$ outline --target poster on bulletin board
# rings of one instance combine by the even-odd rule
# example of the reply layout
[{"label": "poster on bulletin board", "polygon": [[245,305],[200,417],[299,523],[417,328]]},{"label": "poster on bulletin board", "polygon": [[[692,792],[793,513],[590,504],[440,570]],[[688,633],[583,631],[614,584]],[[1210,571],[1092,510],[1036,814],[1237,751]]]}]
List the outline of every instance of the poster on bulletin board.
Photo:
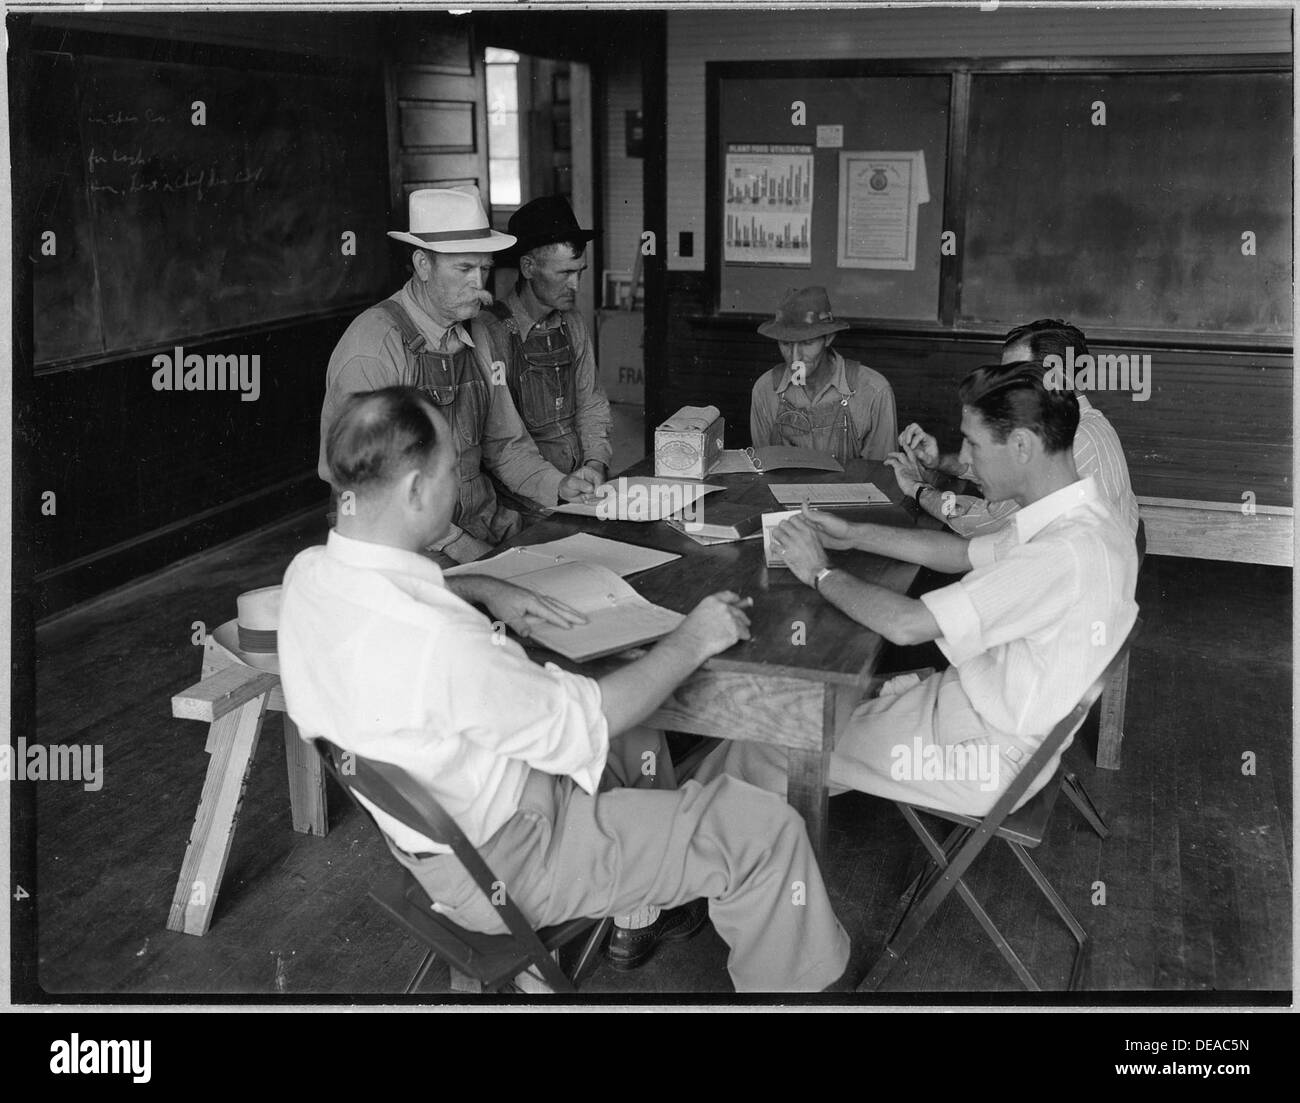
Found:
[{"label": "poster on bulletin board", "polygon": [[930,201],[924,151],[906,152],[841,152],[840,160],[839,214],[837,235],[839,267],[916,270],[918,207]]},{"label": "poster on bulletin board", "polygon": [[761,264],[787,266],[810,266],[813,187],[813,146],[805,145],[734,143],[727,146],[725,163],[724,210],[724,262],[730,264]]}]

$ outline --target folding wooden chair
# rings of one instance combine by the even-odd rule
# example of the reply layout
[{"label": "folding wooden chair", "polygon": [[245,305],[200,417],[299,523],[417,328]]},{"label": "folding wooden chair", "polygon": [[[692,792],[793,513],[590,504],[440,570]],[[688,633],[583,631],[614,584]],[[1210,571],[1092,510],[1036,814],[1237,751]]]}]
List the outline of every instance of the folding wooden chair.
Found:
[{"label": "folding wooden chair", "polygon": [[[491,935],[465,929],[433,909],[433,903],[413,875],[402,866],[400,874],[370,894],[380,907],[428,951],[404,992],[409,995],[423,981],[437,956],[479,983],[484,991],[497,991],[526,969],[535,970],[554,993],[573,993],[590,970],[613,919],[576,919],[538,930],[528,924],[496,876],[438,801],[398,767],[345,752],[320,736],[312,741],[330,773],[374,824],[370,810],[356,798],[361,796],[412,830],[450,848],[500,914],[510,933]],[[551,954],[587,933],[588,937],[569,976]]]},{"label": "folding wooden chair", "polygon": [[[931,857],[903,897],[907,903],[883,951],[857,990],[874,991],[879,987],[954,888],[1028,990],[1040,991],[1040,986],[964,881],[970,866],[994,837],[1004,840],[1077,941],[1068,986],[1073,991],[1081,980],[1088,940],[1086,932],[1027,852],[1041,843],[1061,789],[1103,840],[1110,832],[1075,775],[1059,765],[1051,781],[1018,811],[1010,811],[1082,723],[1115,671],[1124,663],[1142,622],[1138,620],[1115,655],[1072,711],[1054,728],[983,819],[903,802],[894,802]],[[920,820],[921,813],[958,824],[943,841]]]},{"label": "folding wooden chair", "polygon": [[[1122,662],[1115,668],[1100,698],[1096,758],[1096,764],[1102,768],[1116,770],[1120,767],[1121,751],[1129,672],[1127,653]],[[1144,560],[1146,549],[1145,525],[1140,518],[1136,534],[1137,558],[1139,577]]]}]

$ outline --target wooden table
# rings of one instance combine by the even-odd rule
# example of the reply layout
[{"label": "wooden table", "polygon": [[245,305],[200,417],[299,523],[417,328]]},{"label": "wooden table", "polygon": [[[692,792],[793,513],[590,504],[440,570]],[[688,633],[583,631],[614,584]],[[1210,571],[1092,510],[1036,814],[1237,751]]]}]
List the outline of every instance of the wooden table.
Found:
[{"label": "wooden table", "polygon": [[[710,660],[677,690],[646,723],[669,730],[767,743],[788,749],[790,766],[787,799],[804,817],[810,839],[820,858],[826,840],[829,756],[836,734],[860,699],[880,680],[874,675],[883,647],[882,637],[852,620],[783,568],[767,569],[761,539],[703,547],[662,522],[645,523],[605,521],[557,513],[528,528],[505,546],[526,546],[582,532],[680,554],[682,558],[630,577],[627,581],[648,600],[684,614],[708,594],[727,589],[755,599],[750,613],[752,637]],[[775,475],[726,475],[705,480],[727,488],[704,499],[703,516],[707,517],[709,505],[725,501],[765,505],[771,512],[783,509],[768,489],[768,482],[872,482],[891,498],[892,505],[836,509],[847,518],[913,528],[919,522],[915,508],[905,504],[894,475],[884,463],[856,460],[841,475],[787,470]],[[831,563],[860,579],[906,593],[920,571],[917,566],[863,552],[830,552]],[[613,658],[577,665],[540,648],[536,657],[597,677],[623,660]],[[628,469],[628,475],[653,473],[650,460]],[[927,517],[920,523],[939,527]]]}]

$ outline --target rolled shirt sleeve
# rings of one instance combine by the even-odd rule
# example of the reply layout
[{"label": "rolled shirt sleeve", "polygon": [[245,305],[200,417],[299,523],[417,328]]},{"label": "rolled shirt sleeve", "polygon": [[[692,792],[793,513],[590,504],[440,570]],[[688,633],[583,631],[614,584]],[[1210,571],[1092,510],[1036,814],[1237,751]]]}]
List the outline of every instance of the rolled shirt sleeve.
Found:
[{"label": "rolled shirt sleeve", "polygon": [[576,424],[582,448],[582,462],[595,461],[609,468],[613,457],[613,450],[609,440],[612,418],[609,402],[598,381],[597,366],[591,333],[581,315],[572,313],[565,317],[577,354],[575,369]]},{"label": "rolled shirt sleeve", "polygon": [[[976,567],[959,581],[921,596],[943,633],[937,644],[956,667],[991,649],[1014,640],[1022,640],[1067,616],[1075,601],[1081,575],[1074,548],[1057,540],[1040,543],[1016,544],[991,563]],[[988,556],[992,544],[982,544],[978,552],[972,547],[972,563],[977,555]]]}]

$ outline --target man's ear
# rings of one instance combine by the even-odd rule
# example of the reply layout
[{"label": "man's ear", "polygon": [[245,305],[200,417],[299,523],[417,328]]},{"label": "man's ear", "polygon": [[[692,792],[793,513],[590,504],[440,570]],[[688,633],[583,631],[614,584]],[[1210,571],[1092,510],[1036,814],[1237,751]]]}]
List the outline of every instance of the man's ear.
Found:
[{"label": "man's ear", "polygon": [[424,490],[423,481],[425,477],[422,471],[417,468],[412,468],[399,479],[394,489],[395,500],[401,503],[404,508],[419,511],[423,510],[422,494]]},{"label": "man's ear", "polygon": [[825,336],[824,341],[824,349],[829,349],[833,344],[837,333],[830,333]]},{"label": "man's ear", "polygon": [[536,260],[530,253],[524,255],[519,258],[518,267],[519,272],[522,278],[526,280],[530,280],[536,269]]},{"label": "man's ear", "polygon": [[413,251],[412,260],[412,267],[415,274],[422,282],[427,282],[432,273],[432,263],[427,250],[417,248]]},{"label": "man's ear", "polygon": [[1042,450],[1042,444],[1037,435],[1028,429],[1021,427],[1012,430],[1007,441],[1013,446],[1016,463],[1025,464],[1033,461]]}]

